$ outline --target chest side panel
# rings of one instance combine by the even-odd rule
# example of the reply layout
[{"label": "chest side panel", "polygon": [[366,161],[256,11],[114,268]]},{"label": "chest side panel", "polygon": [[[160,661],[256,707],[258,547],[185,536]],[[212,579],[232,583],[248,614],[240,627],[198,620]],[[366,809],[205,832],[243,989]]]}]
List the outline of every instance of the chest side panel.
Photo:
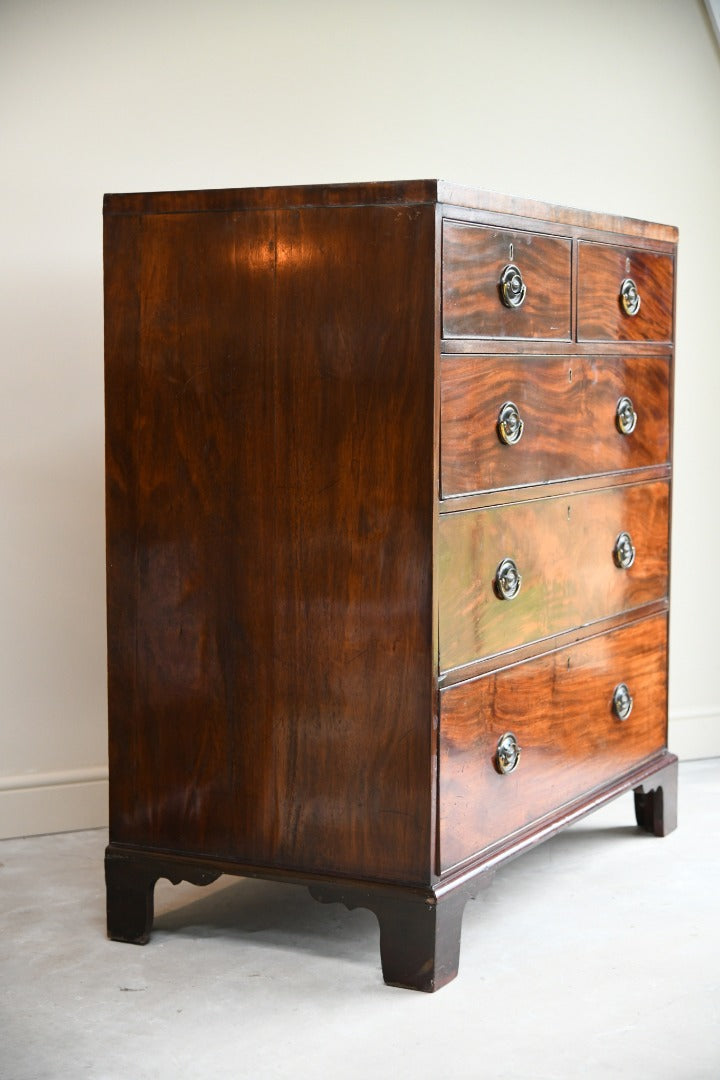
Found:
[{"label": "chest side panel", "polygon": [[430,853],[432,685],[431,647],[434,370],[434,218],[431,208],[355,208],[109,217],[106,224],[106,334],[108,571],[112,840],[271,865],[415,880],[427,876]]},{"label": "chest side panel", "polygon": [[271,840],[280,858],[291,863],[302,849],[319,870],[331,864],[349,872],[369,871],[380,877],[422,878],[431,860],[432,588],[432,526],[434,506],[434,208],[370,208],[281,212],[278,216],[278,354],[276,394],[277,425],[274,488],[275,613],[273,785],[266,789],[265,799],[273,800],[272,786],[285,792],[286,820],[277,819]]},{"label": "chest side panel", "polygon": [[[274,228],[270,215],[178,215],[106,218],[106,382],[107,530],[111,839],[162,848],[232,853],[237,845],[236,823],[244,795],[234,783],[238,701],[261,717],[266,709],[267,680],[260,674],[251,679],[252,643],[268,636],[268,611],[261,594],[272,560],[266,520],[262,514],[263,476],[255,465],[272,446]],[[253,523],[252,533],[241,526],[246,514]],[[252,740],[243,752],[254,754]]]}]

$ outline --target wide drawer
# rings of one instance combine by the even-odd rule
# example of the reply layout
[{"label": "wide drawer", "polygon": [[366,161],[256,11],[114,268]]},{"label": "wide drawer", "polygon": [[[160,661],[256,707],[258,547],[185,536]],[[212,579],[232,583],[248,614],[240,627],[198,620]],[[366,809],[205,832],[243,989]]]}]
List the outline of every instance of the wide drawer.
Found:
[{"label": "wide drawer", "polygon": [[[615,776],[621,774],[665,744],[667,701],[666,679],[667,619],[663,614],[444,690],[440,697],[439,817],[441,870],[447,870]],[[501,774],[497,761],[498,741],[510,731],[522,750],[513,771]],[[618,685],[625,684],[633,701],[630,715],[621,722],[612,705]]]},{"label": "wide drawer", "polygon": [[[668,357],[483,357],[459,355],[443,357],[441,380],[441,490],[443,498],[465,493],[650,466],[667,462],[669,455],[669,363]],[[512,429],[502,429],[503,407],[514,407],[523,425],[519,440],[512,443]],[[622,434],[627,418],[619,404],[629,397],[636,420],[632,432]]]},{"label": "wide drawer", "polygon": [[[444,337],[516,338],[556,340],[569,340],[571,333],[571,243],[570,239],[523,231],[516,231],[444,221],[442,257],[442,316]],[[517,266],[525,289],[524,299],[519,307],[509,307],[503,302],[501,284],[502,272],[509,266]]]},{"label": "wide drawer", "polygon": [[[674,260],[672,255],[631,248],[580,241],[578,245],[577,341],[647,341],[670,342],[673,335]],[[639,302],[636,314],[629,314],[625,309],[622,295],[624,283],[633,282]],[[634,306],[632,296],[627,296],[626,302],[631,311]]]},{"label": "wide drawer", "polygon": [[[439,526],[439,642],[441,670],[446,670],[662,599],[667,595],[669,484],[664,480],[561,497],[557,496],[503,506],[441,515]],[[518,594],[512,599],[499,599],[497,569],[505,559],[513,560],[522,579]],[[628,533],[636,554],[629,569],[619,568],[614,547],[620,534]]]}]

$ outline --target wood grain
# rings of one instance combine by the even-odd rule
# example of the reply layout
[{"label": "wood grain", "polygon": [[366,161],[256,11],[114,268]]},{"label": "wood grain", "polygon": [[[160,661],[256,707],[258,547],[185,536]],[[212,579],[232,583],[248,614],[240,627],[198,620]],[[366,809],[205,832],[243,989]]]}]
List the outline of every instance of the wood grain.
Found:
[{"label": "wood grain", "polygon": [[454,204],[446,209],[457,214],[459,209],[481,211],[495,219],[500,214],[509,222],[518,218],[538,219],[548,226],[619,233],[632,237],[654,240],[668,246],[677,241],[677,230],[673,227],[630,218],[576,209],[464,186],[436,179],[354,183],[148,192],[105,195],[104,209],[105,215],[127,213],[222,212],[314,206],[355,205],[420,202]]},{"label": "wood grain", "polygon": [[[669,357],[508,357],[446,356],[442,358],[441,393],[441,489],[443,498],[493,489],[638,468],[665,463],[669,460]],[[500,408],[505,401],[514,401],[525,424],[522,439],[510,447],[498,437],[497,422]],[[631,436],[620,435],[616,423],[616,404],[623,395],[631,396],[639,420]]]},{"label": "wood grain", "polygon": [[105,216],[119,214],[214,213],[219,212],[228,213],[251,210],[276,210],[344,206],[435,204],[438,182],[434,180],[407,180],[334,184],[212,189],[185,191],[167,191],[106,194],[104,198]]},{"label": "wood grain", "polygon": [[[571,240],[533,232],[469,225],[445,220],[443,224],[442,243],[442,320],[444,337],[456,337],[569,339],[571,332]],[[527,290],[526,299],[519,309],[506,308],[500,298],[499,283],[503,269],[509,262],[519,266]]]},{"label": "wood grain", "polygon": [[495,217],[501,215],[508,224],[524,218],[537,220],[554,227],[552,231],[600,231],[604,233],[617,233],[653,241],[668,248],[677,243],[678,231],[675,227],[614,214],[601,213],[552,204],[497,192],[490,192],[447,181],[437,180],[437,197],[439,202],[447,204],[446,213],[458,216],[458,208],[462,207]]},{"label": "wood grain", "polygon": [[[672,341],[674,285],[674,257],[670,254],[662,254],[626,247],[580,241],[578,245],[578,272],[577,335],[579,341],[652,341],[667,342]],[[623,310],[619,299],[621,284],[625,278],[632,278],[636,283],[641,299],[641,306],[637,316],[628,316]]]},{"label": "wood grain", "polygon": [[[667,708],[666,681],[667,618],[660,616],[441,691],[439,788],[441,866],[444,871],[629,768],[665,745]],[[493,764],[498,740],[505,731],[513,731],[523,751],[515,771],[502,776]],[[628,720],[620,722],[611,711],[614,688],[621,680],[629,685],[634,705]]]},{"label": "wood grain", "polygon": [[[440,612],[440,668],[445,670],[534,641],[655,601],[667,595],[668,518],[668,483],[661,481],[569,496],[543,499],[496,508],[442,515],[439,534]],[[514,600],[498,600],[493,585],[496,569],[503,558],[513,558],[522,576],[522,588]],[[617,569],[613,557],[614,542],[621,531],[629,531],[636,549],[635,564],[628,570]]]},{"label": "wood grain", "polygon": [[257,808],[246,837],[260,836],[257,854],[283,863],[413,882],[427,876],[434,843],[431,835],[433,674],[434,358],[434,209],[370,207],[279,212],[277,298],[278,358],[276,385],[275,479],[267,494],[274,522],[272,714],[264,726],[268,743],[264,781],[254,783]]},{"label": "wood grain", "polygon": [[[247,669],[245,643],[267,637],[267,605],[259,596],[271,565],[271,550],[257,523],[253,539],[241,525],[263,505],[264,486],[254,458],[272,429],[273,359],[272,289],[274,258],[274,224],[268,215],[216,216],[209,219],[180,215],[172,217],[106,219],[106,401],[108,636],[111,840],[143,842],[149,846],[215,853],[234,850],[236,817],[248,792],[237,786],[233,762],[239,747],[234,719],[238,700],[261,713],[267,679]],[[242,261],[233,260],[238,247],[246,253]],[[244,750],[253,754],[253,734]]]},{"label": "wood grain", "polygon": [[[148,939],[156,878],[206,883],[222,872],[306,884],[318,898],[368,907],[378,915],[383,973],[391,984],[432,991],[455,975],[463,904],[501,864],[625,790],[637,789],[638,821],[656,834],[674,827],[674,760],[665,750],[671,344],[675,229],[420,181],[111,195],[105,201],[107,561],[111,840],[106,856],[109,933],[128,942]],[[505,399],[519,404],[527,429],[518,447],[497,442],[497,412]],[[497,738],[514,729],[524,749],[519,770],[502,778],[492,766]],[[499,601],[492,587],[497,566],[508,555],[518,561],[524,584],[516,601]],[[503,307],[497,286],[509,261],[521,266],[528,297],[517,311]],[[617,292],[624,276],[635,276],[644,302],[638,320],[622,321]],[[626,440],[615,429],[615,406],[622,393],[634,398],[638,429]],[[612,691],[621,679],[630,685],[635,709],[623,725],[610,714]],[[631,570],[618,570],[612,552],[620,530],[630,531],[638,554]]]},{"label": "wood grain", "polygon": [[370,206],[283,213],[106,217],[108,606],[111,773],[111,841],[204,855],[409,881],[427,879],[432,858],[431,811],[433,764],[432,538],[434,507],[434,209]]}]

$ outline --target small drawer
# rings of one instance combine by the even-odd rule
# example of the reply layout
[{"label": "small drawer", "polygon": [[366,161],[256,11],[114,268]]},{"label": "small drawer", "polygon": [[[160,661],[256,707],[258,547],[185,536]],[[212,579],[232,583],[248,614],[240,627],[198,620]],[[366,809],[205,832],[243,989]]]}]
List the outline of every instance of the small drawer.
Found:
[{"label": "small drawer", "polygon": [[578,292],[577,333],[578,341],[590,342],[611,341],[646,341],[671,342],[673,333],[674,259],[672,255],[630,248],[581,241],[578,245]]},{"label": "small drawer", "polygon": [[[444,690],[440,695],[439,817],[441,871],[446,871],[600,784],[625,772],[666,744],[666,706],[667,618],[660,615]],[[521,750],[518,757],[507,753],[502,764],[498,757],[498,743],[509,732]],[[503,773],[500,769],[517,761],[513,769]],[[622,719],[631,700],[630,714]]]},{"label": "small drawer", "polygon": [[571,243],[569,239],[524,231],[516,231],[444,221],[442,259],[442,308],[443,336],[448,339],[465,337],[569,340],[571,333]]},{"label": "small drawer", "polygon": [[[669,482],[658,481],[566,496],[554,496],[492,508],[442,514],[439,525],[439,633],[440,669],[445,671],[656,601],[667,596]],[[520,576],[520,587],[512,597],[513,571],[504,561],[511,560]],[[619,537],[629,536],[629,544],[623,541],[617,549]],[[621,566],[632,555],[631,566]]]},{"label": "small drawer", "polygon": [[483,357],[458,355],[443,357],[441,373],[441,493],[443,498],[493,489],[651,466],[669,461],[669,359],[660,357]]}]

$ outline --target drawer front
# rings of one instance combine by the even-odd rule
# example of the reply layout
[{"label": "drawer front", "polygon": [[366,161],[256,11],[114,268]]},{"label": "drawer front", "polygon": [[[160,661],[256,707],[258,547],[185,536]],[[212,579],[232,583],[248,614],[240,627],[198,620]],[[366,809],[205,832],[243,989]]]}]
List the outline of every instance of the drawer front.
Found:
[{"label": "drawer front", "polygon": [[[443,225],[442,313],[444,337],[516,338],[558,340],[569,340],[571,332],[571,240],[530,232],[505,230],[445,221]],[[503,303],[500,283],[504,268],[512,264],[520,270],[526,295],[520,307],[508,307]]]},{"label": "drawer front", "polygon": [[[578,294],[577,335],[579,341],[649,341],[668,342],[672,340],[673,318],[674,263],[673,256],[635,249],[580,241],[578,247]],[[629,279],[635,283],[640,300],[638,313],[632,316],[624,310],[621,295],[622,284]]]},{"label": "drawer front", "polygon": [[[441,869],[445,871],[598,785],[620,774],[666,744],[666,675],[667,619],[663,614],[440,692],[439,816]],[[513,732],[522,750],[514,771],[501,775],[496,764],[497,742],[504,733]],[[621,722],[613,710],[613,693],[620,682],[626,684],[633,701],[631,714]]]},{"label": "drawer front", "polygon": [[[667,596],[668,523],[669,486],[665,480],[562,497],[558,496],[504,506],[442,515],[439,526],[439,565],[440,581],[439,626],[440,669],[446,670],[616,614]],[[515,562],[522,579],[520,590],[513,599],[498,599],[495,582],[498,566],[507,557]],[[635,551],[634,563],[626,570],[617,566],[613,548],[620,533],[629,532]]]},{"label": "drawer front", "polygon": [[[665,463],[669,456],[669,359],[657,357],[598,358],[592,357],[548,358],[477,357],[464,355],[443,357],[441,381],[441,491],[443,497],[492,489],[642,467]],[[504,443],[499,420],[502,407],[508,402],[515,405],[523,424],[522,435],[516,443]],[[637,419],[632,433],[622,434],[618,418],[618,402],[629,396]]]}]

